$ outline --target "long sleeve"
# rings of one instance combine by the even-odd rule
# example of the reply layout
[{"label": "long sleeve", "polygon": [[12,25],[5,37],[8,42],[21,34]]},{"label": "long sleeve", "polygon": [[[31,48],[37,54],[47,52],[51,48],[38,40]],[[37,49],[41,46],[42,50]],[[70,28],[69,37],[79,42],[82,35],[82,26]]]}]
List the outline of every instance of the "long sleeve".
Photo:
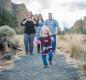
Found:
[{"label": "long sleeve", "polygon": [[59,23],[55,20],[54,19],[54,23],[56,31],[57,33],[59,30]]},{"label": "long sleeve", "polygon": [[27,19],[23,19],[21,22],[21,26],[24,26],[23,22]]}]

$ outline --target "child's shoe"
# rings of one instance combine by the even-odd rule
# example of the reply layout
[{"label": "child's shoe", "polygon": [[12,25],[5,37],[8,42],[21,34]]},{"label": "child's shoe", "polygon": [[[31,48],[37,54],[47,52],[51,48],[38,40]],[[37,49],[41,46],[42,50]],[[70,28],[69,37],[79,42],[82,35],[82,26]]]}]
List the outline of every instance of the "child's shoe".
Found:
[{"label": "child's shoe", "polygon": [[43,68],[47,68],[47,64],[46,66],[45,64]]}]

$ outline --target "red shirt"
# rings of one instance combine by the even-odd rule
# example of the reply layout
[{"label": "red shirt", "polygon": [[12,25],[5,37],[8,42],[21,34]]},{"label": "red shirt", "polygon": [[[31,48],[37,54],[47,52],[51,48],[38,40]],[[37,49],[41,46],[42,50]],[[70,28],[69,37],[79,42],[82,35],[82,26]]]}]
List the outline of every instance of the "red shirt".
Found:
[{"label": "red shirt", "polygon": [[39,39],[41,42],[42,50],[42,54],[45,55],[49,52],[54,50],[52,48],[52,43],[51,36],[46,36],[48,37],[40,37]]}]

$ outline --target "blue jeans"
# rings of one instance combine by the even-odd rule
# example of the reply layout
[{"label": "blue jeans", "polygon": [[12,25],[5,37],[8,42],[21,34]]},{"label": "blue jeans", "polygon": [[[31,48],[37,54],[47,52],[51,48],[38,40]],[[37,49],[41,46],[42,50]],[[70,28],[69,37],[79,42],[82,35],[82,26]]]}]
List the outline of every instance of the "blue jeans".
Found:
[{"label": "blue jeans", "polygon": [[[42,55],[43,64],[45,65],[49,64],[47,62],[46,56],[47,58],[47,55]],[[47,54],[49,55],[48,60],[49,62],[52,61],[53,54],[54,53],[50,52]]]},{"label": "blue jeans", "polygon": [[33,43],[35,35],[36,34],[30,34],[24,33],[24,41],[25,49],[26,53],[30,52],[31,54],[33,51]]},{"label": "blue jeans", "polygon": [[54,41],[52,43],[52,47],[55,52],[56,49],[56,34],[50,36],[54,38]]}]

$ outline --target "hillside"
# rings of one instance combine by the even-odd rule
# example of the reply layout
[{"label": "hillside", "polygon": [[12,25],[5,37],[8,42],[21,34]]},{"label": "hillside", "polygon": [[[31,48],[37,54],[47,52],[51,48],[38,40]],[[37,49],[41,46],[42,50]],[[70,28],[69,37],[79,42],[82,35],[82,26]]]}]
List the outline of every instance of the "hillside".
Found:
[{"label": "hillside", "polygon": [[76,33],[86,33],[86,17],[85,15],[83,19],[80,19],[76,21],[71,29],[71,32]]},{"label": "hillside", "polygon": [[18,4],[18,5],[11,2],[11,0],[0,0],[0,9],[5,9],[6,11],[10,11],[10,13],[15,14],[17,19],[17,26],[20,26],[20,23],[23,18],[25,18],[25,17],[28,12],[28,11],[25,6],[24,4]]}]

